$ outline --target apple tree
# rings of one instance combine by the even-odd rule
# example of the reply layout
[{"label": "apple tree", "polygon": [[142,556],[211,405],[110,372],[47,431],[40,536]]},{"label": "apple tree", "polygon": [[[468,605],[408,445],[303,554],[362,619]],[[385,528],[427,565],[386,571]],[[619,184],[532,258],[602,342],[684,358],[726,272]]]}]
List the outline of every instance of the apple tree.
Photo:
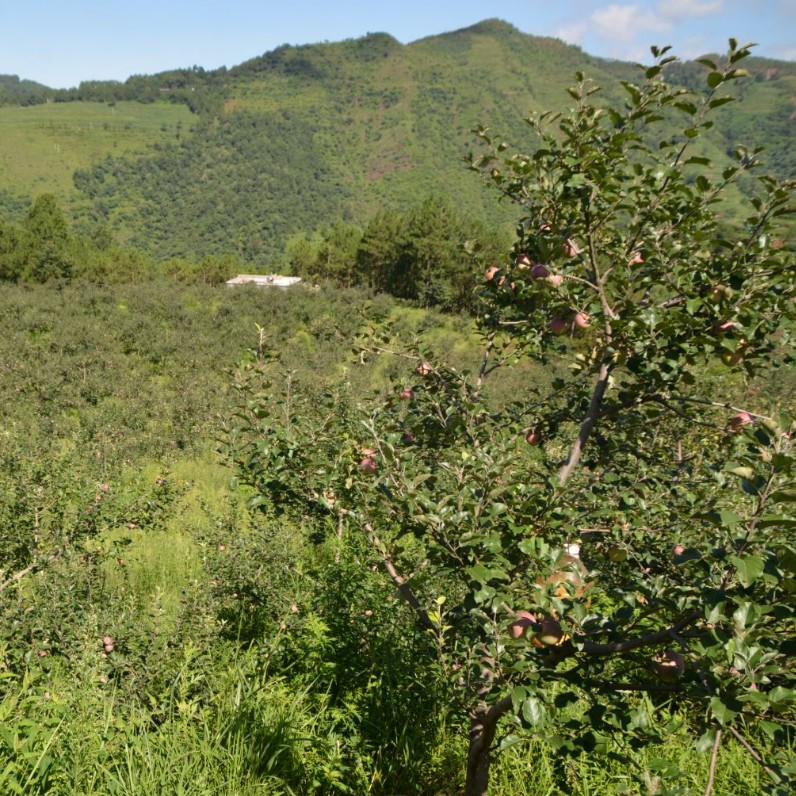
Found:
[{"label": "apple tree", "polygon": [[[655,708],[668,703],[710,761],[705,793],[711,793],[720,746],[730,738],[761,764],[770,793],[791,792],[796,764],[787,752],[795,715],[796,591],[796,428],[786,396],[754,387],[756,375],[775,386],[771,373],[789,363],[796,282],[792,245],[781,245],[774,232],[791,210],[791,185],[759,173],[760,152],[741,148],[724,168],[710,162],[700,142],[750,50],[732,41],[724,63],[703,59],[707,85],[700,95],[667,84],[668,49],[653,48],[654,61],[627,90],[624,109],[601,102],[599,88],[578,74],[569,111],[529,118],[530,147],[519,152],[487,129],[478,131],[483,147],[469,165],[519,208],[518,239],[503,261],[474,264],[484,275],[480,320],[484,343],[482,366],[472,373],[456,372],[439,352],[400,350],[382,328],[362,342],[359,357],[399,356],[406,375],[388,396],[353,397],[344,385],[318,397],[275,375],[274,363],[261,352],[241,368],[236,381],[241,396],[228,441],[240,478],[254,488],[253,506],[265,503],[339,536],[364,535],[395,588],[406,599],[429,638],[429,660],[449,678],[452,706],[467,725],[466,796],[487,794],[491,760],[528,731],[544,737],[564,755],[608,753],[627,757],[672,731]],[[493,374],[531,358],[560,371],[549,390],[526,384],[512,402],[498,405],[489,397]],[[744,224],[733,223],[725,201],[742,175],[758,185]]]}]

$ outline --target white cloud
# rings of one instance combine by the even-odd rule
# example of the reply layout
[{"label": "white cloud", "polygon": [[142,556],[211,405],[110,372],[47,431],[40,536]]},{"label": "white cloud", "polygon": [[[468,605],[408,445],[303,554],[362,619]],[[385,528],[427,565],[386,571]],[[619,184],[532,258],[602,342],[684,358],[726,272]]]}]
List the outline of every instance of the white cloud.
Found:
[{"label": "white cloud", "polygon": [[652,11],[646,10],[634,5],[626,5],[612,4],[604,8],[594,11],[590,19],[596,34],[611,39],[620,39],[624,41],[633,41],[641,31],[664,31],[670,29],[670,23]]},{"label": "white cloud", "polygon": [[677,18],[703,16],[720,13],[724,10],[724,4],[723,0],[709,0],[700,2],[699,0],[661,0],[657,6],[657,13],[666,18]]},{"label": "white cloud", "polygon": [[561,39],[566,42],[573,44],[580,44],[589,27],[586,22],[576,22],[569,25],[561,26],[553,32],[554,36]]}]

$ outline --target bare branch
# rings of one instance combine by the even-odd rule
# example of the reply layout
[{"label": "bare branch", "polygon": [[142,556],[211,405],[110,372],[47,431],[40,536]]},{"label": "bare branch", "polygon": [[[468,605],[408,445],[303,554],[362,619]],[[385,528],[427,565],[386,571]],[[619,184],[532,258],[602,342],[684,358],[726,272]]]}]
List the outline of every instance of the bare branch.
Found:
[{"label": "bare branch", "polygon": [[711,796],[715,778],[715,772],[722,732],[721,728],[719,728],[716,733],[710,762],[708,780],[704,796]]},{"label": "bare branch", "polygon": [[778,783],[781,782],[781,777],[768,766],[760,755],[742,735],[734,727],[730,726],[728,728],[735,738],[740,742],[753,758],[763,769],[773,781]]}]

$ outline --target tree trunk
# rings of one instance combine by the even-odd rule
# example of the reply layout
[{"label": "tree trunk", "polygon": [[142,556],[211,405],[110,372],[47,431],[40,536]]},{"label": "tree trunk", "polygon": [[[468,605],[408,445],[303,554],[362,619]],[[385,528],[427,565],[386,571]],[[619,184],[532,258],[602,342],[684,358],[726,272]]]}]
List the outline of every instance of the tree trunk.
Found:
[{"label": "tree trunk", "polygon": [[475,709],[471,717],[470,732],[470,740],[468,752],[466,778],[464,796],[487,796],[491,761],[491,752],[499,720],[512,706],[511,697],[506,697],[490,707],[482,705]]}]

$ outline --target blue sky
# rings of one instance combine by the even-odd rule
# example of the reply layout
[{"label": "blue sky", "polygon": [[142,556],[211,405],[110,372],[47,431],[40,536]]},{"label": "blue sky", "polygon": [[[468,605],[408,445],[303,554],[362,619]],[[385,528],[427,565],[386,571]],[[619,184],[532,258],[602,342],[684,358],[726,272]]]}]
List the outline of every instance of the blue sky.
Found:
[{"label": "blue sky", "polygon": [[0,74],[13,74],[55,87],[68,87],[93,78],[123,80],[132,74],[149,74],[171,68],[201,66],[208,69],[234,65],[284,44],[299,44],[355,38],[370,32],[389,32],[403,43],[467,26],[489,17],[502,18],[526,33],[554,36],[579,45],[592,55],[646,62],[651,44],[671,44],[680,57],[693,57],[711,51],[724,51],[728,37],[759,43],[756,54],[796,61],[796,0],[524,0],[456,1],[406,0],[387,2],[280,0],[163,0],[0,0]]}]

